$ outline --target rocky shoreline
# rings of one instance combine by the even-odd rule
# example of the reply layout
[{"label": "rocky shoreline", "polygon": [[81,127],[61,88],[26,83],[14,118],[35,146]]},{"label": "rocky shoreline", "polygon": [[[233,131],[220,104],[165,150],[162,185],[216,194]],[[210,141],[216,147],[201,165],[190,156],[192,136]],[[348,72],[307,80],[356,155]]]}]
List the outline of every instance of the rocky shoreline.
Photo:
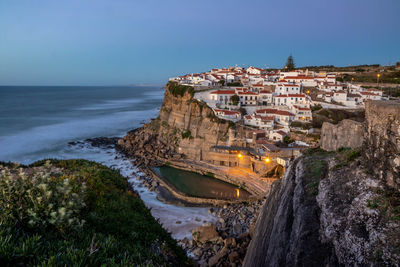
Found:
[{"label": "rocky shoreline", "polygon": [[186,238],[178,242],[196,262],[201,266],[241,266],[254,231],[255,223],[264,201],[260,201],[243,204],[233,204],[210,208],[208,211],[219,219],[214,225],[205,225],[197,228],[192,231],[193,240]]},{"label": "rocky shoreline", "polygon": [[[192,234],[193,239],[186,238],[177,241],[199,266],[241,266],[253,233],[254,228],[257,217],[265,200],[251,201],[221,205],[216,205],[209,209],[209,213],[219,219],[215,224],[203,224],[203,226],[193,229]],[[105,148],[115,148],[122,156],[131,158],[133,163],[145,175],[139,175],[135,174],[135,178],[140,181],[142,186],[157,193],[157,199],[165,203],[187,206],[207,206],[203,204],[190,203],[176,197],[159,183],[153,176],[147,174],[150,166],[160,166],[162,163],[156,160],[147,160],[142,157],[136,157],[132,155],[127,155],[119,149],[117,144],[118,138],[111,138],[101,137],[75,142],[71,142],[70,145],[74,145],[86,143],[96,147]],[[177,220],[177,224],[182,223]]]}]

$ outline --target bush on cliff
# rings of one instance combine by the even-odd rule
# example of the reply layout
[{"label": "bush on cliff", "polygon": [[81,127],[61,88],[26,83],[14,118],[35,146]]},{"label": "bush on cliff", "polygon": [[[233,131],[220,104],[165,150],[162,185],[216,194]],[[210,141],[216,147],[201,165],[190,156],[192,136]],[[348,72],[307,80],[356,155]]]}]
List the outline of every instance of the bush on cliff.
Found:
[{"label": "bush on cliff", "polygon": [[187,91],[192,97],[194,94],[194,89],[192,86],[182,85],[176,82],[171,81],[167,83],[167,88],[171,94],[175,96],[175,97],[179,96],[183,97]]},{"label": "bush on cliff", "polygon": [[6,266],[89,266],[165,265],[170,264],[183,265],[188,261],[184,252],[154,218],[137,195],[128,189],[126,178],[120,175],[118,171],[106,167],[100,164],[84,160],[53,160],[48,163],[41,161],[20,169],[14,166],[0,166],[0,195],[1,199],[0,232],[0,262]]}]

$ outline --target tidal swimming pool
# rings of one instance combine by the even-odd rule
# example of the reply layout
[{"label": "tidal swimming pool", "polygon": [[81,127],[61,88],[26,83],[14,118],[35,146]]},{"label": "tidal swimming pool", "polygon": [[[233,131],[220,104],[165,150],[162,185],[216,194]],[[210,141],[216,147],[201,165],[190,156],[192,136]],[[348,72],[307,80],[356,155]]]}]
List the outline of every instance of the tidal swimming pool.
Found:
[{"label": "tidal swimming pool", "polygon": [[158,167],[153,169],[157,175],[158,175],[171,186],[175,189],[189,196],[194,197],[229,200],[234,199],[247,200],[251,195],[250,193],[234,185],[215,178],[192,172],[182,170],[166,166]]}]

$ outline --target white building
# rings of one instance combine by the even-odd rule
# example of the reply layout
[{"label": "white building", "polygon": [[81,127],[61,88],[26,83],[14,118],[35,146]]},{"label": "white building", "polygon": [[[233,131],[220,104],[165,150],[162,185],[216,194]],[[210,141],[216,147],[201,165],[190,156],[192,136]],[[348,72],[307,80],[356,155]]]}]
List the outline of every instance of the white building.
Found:
[{"label": "white building", "polygon": [[282,83],[278,83],[278,84],[275,89],[275,93],[279,95],[288,94],[299,94],[301,89],[300,85],[294,84]]},{"label": "white building", "polygon": [[286,94],[284,95],[278,95],[273,97],[273,101],[274,105],[279,106],[285,105],[289,107],[291,107],[296,104],[301,106],[308,105],[308,100],[305,94]]},{"label": "white building", "polygon": [[215,101],[218,104],[225,104],[225,105],[231,102],[231,97],[236,94],[235,90],[218,90],[210,93],[211,100]]},{"label": "white building", "polygon": [[279,131],[274,131],[270,132],[269,137],[270,140],[273,140],[278,142],[279,141],[283,142],[285,136],[287,136],[287,133],[281,130],[277,130]]},{"label": "white building", "polygon": [[378,94],[376,94],[369,92],[360,92],[360,94],[362,98],[363,101],[368,100],[381,100],[382,97]]},{"label": "white building", "polygon": [[251,115],[247,115],[245,116],[244,117],[244,121],[245,125],[253,126],[264,130],[269,130],[273,129],[274,125],[274,118],[273,116],[269,116]]},{"label": "white building", "polygon": [[214,109],[215,114],[220,118],[233,121],[235,122],[241,119],[241,113],[237,111],[226,110],[220,109]]},{"label": "white building", "polygon": [[340,103],[345,104],[345,103],[347,99],[347,93],[345,92],[346,91],[340,90],[333,93],[333,95],[332,100],[338,103]]},{"label": "white building", "polygon": [[238,92],[238,95],[240,100],[240,104],[244,106],[249,105],[257,105],[258,101],[258,94],[254,92],[246,91],[248,92]]},{"label": "white building", "polygon": [[292,109],[295,115],[294,120],[303,121],[312,121],[312,113],[310,108],[306,107],[302,107],[295,105],[293,105],[293,109]]},{"label": "white building", "polygon": [[268,90],[260,90],[258,96],[258,100],[260,104],[265,105],[272,104],[273,100],[272,96],[272,92]]}]

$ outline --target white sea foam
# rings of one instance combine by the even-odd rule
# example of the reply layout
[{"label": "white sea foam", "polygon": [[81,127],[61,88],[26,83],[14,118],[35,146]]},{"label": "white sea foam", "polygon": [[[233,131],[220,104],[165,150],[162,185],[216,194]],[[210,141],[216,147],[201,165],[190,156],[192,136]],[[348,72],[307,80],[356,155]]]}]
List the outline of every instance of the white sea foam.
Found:
[{"label": "white sea foam", "polygon": [[118,136],[122,135],[128,130],[137,127],[144,120],[157,115],[157,109],[151,109],[153,110],[118,112],[99,117],[71,120],[60,123],[36,127],[8,136],[4,136],[0,137],[0,161],[17,161],[23,163],[28,163],[43,158],[54,157],[58,157],[58,153],[62,148],[66,146],[68,142],[98,136]]}]

